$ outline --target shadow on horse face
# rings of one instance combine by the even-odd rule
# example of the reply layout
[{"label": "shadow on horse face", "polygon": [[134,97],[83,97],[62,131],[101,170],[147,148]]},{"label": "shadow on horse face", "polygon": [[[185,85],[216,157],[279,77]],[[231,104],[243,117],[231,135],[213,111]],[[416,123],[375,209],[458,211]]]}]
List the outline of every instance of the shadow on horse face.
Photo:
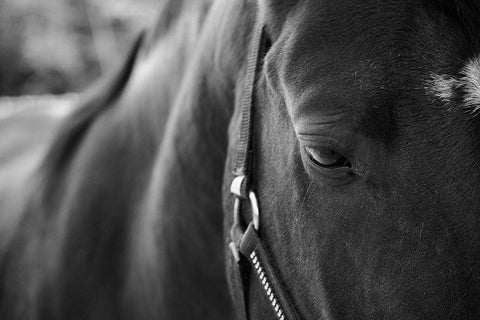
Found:
[{"label": "shadow on horse face", "polygon": [[[309,319],[417,319],[474,318],[479,315],[480,283],[479,183],[480,129],[478,120],[465,109],[466,93],[462,88],[469,83],[459,83],[453,97],[447,101],[433,88],[432,75],[448,75],[461,82],[470,78],[480,79],[480,69],[465,68],[478,52],[478,43],[473,43],[467,32],[449,16],[425,2],[373,1],[305,1],[289,7],[270,1],[266,10],[267,26],[272,42],[259,80],[254,120],[254,172],[261,210],[261,234],[288,293],[302,316]],[[250,300],[252,317],[268,317],[268,302],[253,281]]]}]

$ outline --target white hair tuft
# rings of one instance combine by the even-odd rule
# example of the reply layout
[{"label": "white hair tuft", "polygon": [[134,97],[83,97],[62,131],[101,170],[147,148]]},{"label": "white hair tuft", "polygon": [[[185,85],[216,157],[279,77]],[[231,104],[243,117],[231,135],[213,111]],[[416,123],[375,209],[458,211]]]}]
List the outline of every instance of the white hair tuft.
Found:
[{"label": "white hair tuft", "polygon": [[473,114],[477,114],[480,110],[480,57],[470,60],[464,68],[461,73],[463,75],[460,80],[462,84],[462,88],[464,92],[463,100],[464,102],[464,106]]},{"label": "white hair tuft", "polygon": [[432,73],[429,80],[427,80],[425,88],[428,93],[438,99],[446,103],[452,103],[456,98],[460,98],[463,100],[462,106],[471,114],[476,115],[480,113],[480,56],[470,60],[461,71],[459,77],[443,74],[438,74]]}]

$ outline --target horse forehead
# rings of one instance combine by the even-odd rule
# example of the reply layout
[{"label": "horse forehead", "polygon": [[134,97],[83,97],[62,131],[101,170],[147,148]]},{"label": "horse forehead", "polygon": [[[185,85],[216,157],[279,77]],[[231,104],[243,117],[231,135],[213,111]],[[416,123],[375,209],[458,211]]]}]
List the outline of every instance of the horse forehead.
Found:
[{"label": "horse forehead", "polygon": [[[386,5],[384,1],[351,1],[304,1],[302,6],[298,6],[286,20],[283,27],[285,31],[280,38],[279,52],[283,68],[279,72],[286,78],[292,74],[292,80],[302,78],[304,82],[314,75],[328,74],[329,70],[333,73],[360,65],[372,67],[379,64],[394,66],[391,62],[399,59],[401,51],[414,45],[409,39],[414,31],[411,26],[413,17],[408,15],[409,11],[404,9],[402,2],[396,5]],[[376,75],[380,70],[375,70]]]},{"label": "horse forehead", "polygon": [[[295,10],[295,14],[285,21],[284,30],[266,59],[266,73],[270,83],[284,94],[289,106],[289,99],[301,111],[301,106],[321,105],[325,108],[331,106],[333,111],[338,111],[338,106],[347,107],[354,104],[361,104],[359,98],[369,99],[377,95],[377,100],[392,80],[384,81],[394,73],[402,72],[395,62],[399,56],[393,43],[392,30],[388,24],[397,23],[406,17],[397,11],[387,13],[379,8],[374,10],[366,5],[353,5],[356,1],[330,2],[315,1]],[[366,6],[370,10],[367,15]]]},{"label": "horse forehead", "polygon": [[[480,109],[480,80],[480,58],[478,54],[454,68],[459,68],[460,78],[437,70],[449,69],[453,73],[452,66],[458,64],[460,57],[452,58],[458,54],[458,44],[453,32],[446,34],[445,25],[438,25],[438,21],[442,21],[440,12],[434,11],[419,2],[391,0],[386,1],[368,0],[344,0],[336,1],[314,0],[296,1],[296,7],[290,6],[290,15],[284,19],[284,26],[277,45],[266,62],[267,76],[286,96],[286,100],[295,101],[296,106],[315,103],[312,94],[322,95],[317,99],[330,101],[321,105],[334,107],[381,102],[382,98],[395,96],[391,92],[400,93],[405,97],[415,95],[415,98],[432,98],[445,103],[462,102],[462,106],[476,115]],[[462,96],[458,96],[457,88],[467,88]],[[365,103],[359,103],[362,97]],[[442,34],[441,38],[434,36]]]}]

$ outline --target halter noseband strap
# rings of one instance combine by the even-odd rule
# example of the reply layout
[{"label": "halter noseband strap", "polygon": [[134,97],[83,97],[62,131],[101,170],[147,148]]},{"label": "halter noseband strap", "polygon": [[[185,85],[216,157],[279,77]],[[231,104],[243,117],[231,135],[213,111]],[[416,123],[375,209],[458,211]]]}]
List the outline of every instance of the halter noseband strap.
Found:
[{"label": "halter noseband strap", "polygon": [[[238,291],[235,302],[241,306],[241,315],[244,320],[249,320],[248,305],[248,288],[251,272],[254,272],[272,306],[274,312],[279,320],[295,320],[300,319],[287,295],[281,288],[282,284],[270,263],[271,259],[258,234],[260,226],[260,213],[256,195],[252,190],[252,172],[251,168],[253,163],[252,140],[253,136],[252,123],[253,109],[255,105],[255,95],[256,75],[260,68],[266,51],[266,47],[263,22],[259,14],[255,24],[247,58],[247,65],[241,109],[241,118],[240,136],[237,148],[234,171],[235,177],[231,185],[231,192],[235,197],[230,247],[235,263],[236,269],[234,281]],[[249,202],[252,219],[245,231],[242,221],[242,211],[245,202]]]}]

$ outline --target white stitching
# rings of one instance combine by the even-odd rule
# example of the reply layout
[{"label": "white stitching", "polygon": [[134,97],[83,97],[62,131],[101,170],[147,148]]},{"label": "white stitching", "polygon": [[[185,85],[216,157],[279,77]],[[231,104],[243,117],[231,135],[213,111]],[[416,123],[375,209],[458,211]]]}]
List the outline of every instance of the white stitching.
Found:
[{"label": "white stitching", "polygon": [[256,251],[254,251],[250,254],[250,258],[251,258],[256,271],[257,275],[261,281],[263,288],[269,299],[273,308],[274,308],[276,315],[279,320],[285,320],[284,313],[276,296],[275,295],[267,276],[264,271],[263,267],[259,258]]}]

